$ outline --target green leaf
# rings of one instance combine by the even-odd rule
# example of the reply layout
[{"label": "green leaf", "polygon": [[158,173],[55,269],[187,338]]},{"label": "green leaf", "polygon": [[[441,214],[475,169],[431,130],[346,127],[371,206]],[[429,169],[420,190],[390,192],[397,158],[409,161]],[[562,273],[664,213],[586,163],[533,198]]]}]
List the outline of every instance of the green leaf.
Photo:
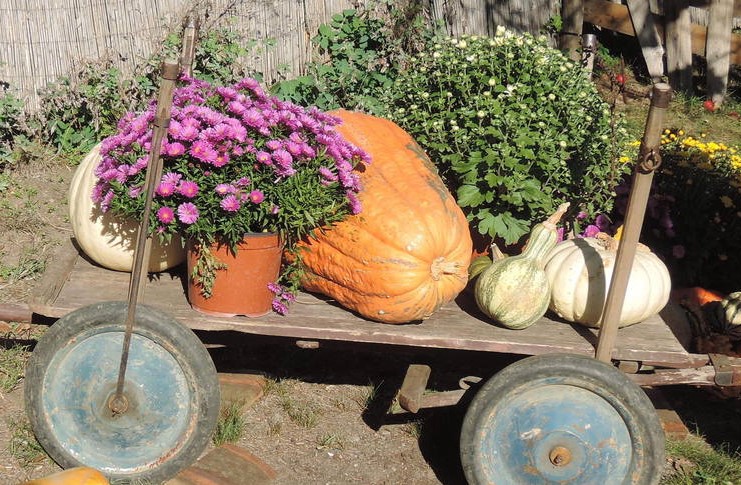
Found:
[{"label": "green leaf", "polygon": [[484,201],[484,197],[476,186],[470,185],[462,185],[457,191],[457,198],[458,202],[461,207],[474,207],[479,205]]}]

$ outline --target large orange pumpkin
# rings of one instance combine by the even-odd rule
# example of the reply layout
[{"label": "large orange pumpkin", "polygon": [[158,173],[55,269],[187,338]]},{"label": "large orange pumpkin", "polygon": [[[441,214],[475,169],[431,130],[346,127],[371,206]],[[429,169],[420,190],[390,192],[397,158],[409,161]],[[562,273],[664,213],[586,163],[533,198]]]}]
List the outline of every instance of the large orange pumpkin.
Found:
[{"label": "large orange pumpkin", "polygon": [[361,113],[339,110],[331,113],[343,120],[335,129],[349,142],[363,149],[372,159],[361,172],[362,190],[359,195],[363,211],[327,229],[317,230],[313,236],[299,246],[306,271],[301,283],[305,289],[330,296],[343,306],[357,312],[366,318],[386,323],[404,323],[425,319],[460,293],[466,285],[468,278],[467,272],[472,252],[472,243],[467,219],[438,175],[435,167],[409,134],[391,121]]}]

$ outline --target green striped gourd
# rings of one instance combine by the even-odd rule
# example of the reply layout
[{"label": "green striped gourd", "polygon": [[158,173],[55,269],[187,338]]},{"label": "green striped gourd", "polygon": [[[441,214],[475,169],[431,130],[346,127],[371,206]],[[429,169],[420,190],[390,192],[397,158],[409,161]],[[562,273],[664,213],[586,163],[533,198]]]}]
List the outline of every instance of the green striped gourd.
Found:
[{"label": "green striped gourd", "polygon": [[733,292],[724,297],[715,308],[715,320],[719,323],[720,329],[723,333],[734,333],[741,332],[741,292]]},{"label": "green striped gourd", "polygon": [[544,270],[546,258],[557,242],[556,225],[568,208],[568,202],[559,206],[558,210],[545,221],[535,225],[521,254],[496,260],[480,274],[476,282],[474,292],[477,305],[482,312],[503,326],[512,329],[523,329],[533,324],[545,314],[550,300],[550,285]]}]

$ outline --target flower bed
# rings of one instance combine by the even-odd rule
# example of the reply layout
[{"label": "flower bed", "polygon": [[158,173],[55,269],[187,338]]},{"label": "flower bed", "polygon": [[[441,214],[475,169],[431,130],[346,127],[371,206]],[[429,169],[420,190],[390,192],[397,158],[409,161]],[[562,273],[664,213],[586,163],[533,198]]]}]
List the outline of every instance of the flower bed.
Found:
[{"label": "flower bed", "polygon": [[[655,175],[642,232],[641,239],[664,259],[671,273],[674,286],[701,286],[727,292],[741,290],[741,218],[741,154],[739,148],[707,140],[704,135],[693,135],[677,129],[663,132],[661,143],[662,164]],[[618,196],[612,218],[614,228],[622,224],[631,180],[627,179],[617,188]]]}]

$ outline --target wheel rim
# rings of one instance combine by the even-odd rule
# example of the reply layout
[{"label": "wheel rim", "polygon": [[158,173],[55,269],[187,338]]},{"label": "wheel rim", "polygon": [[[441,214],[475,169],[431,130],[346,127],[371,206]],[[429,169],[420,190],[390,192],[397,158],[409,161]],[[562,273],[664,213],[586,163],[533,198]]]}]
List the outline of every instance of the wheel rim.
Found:
[{"label": "wheel rim", "polygon": [[132,335],[124,392],[128,405],[127,411],[115,417],[107,404],[115,392],[124,333],[118,328],[100,328],[77,337],[55,355],[49,366],[43,382],[42,413],[59,441],[75,459],[105,473],[133,474],[151,469],[165,457],[175,454],[186,442],[196,421],[193,391],[188,374],[173,355],[153,339],[136,333]]},{"label": "wheel rim", "polygon": [[483,475],[507,483],[521,483],[523,477],[529,476],[557,483],[581,483],[587,475],[591,483],[622,483],[630,468],[633,446],[629,430],[620,413],[613,404],[589,390],[577,386],[531,382],[528,388],[509,396],[506,402],[492,409],[488,416],[480,423],[478,460],[483,466]]}]

